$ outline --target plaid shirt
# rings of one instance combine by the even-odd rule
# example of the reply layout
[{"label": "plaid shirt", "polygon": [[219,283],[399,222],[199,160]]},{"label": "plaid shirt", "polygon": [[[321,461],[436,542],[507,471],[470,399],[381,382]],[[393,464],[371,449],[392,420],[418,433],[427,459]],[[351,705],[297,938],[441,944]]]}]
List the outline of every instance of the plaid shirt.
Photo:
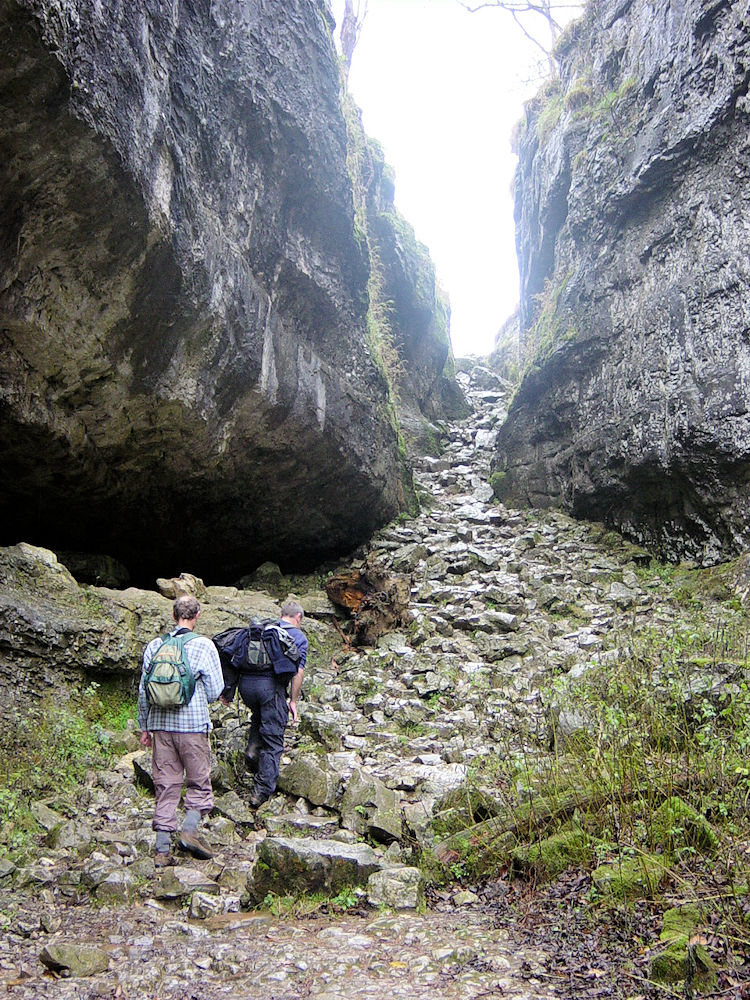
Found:
[{"label": "plaid shirt", "polygon": [[[143,677],[152,657],[163,641],[163,636],[152,640],[144,651],[142,672],[138,695],[138,724],[141,731],[200,732],[207,732],[212,728],[209,716],[208,703],[217,699],[224,687],[224,682],[218,653],[214,644],[210,639],[200,636],[186,643],[185,651],[196,680],[195,692],[189,704],[178,708],[166,709],[150,705],[146,698]],[[176,635],[176,628],[169,634]]]}]

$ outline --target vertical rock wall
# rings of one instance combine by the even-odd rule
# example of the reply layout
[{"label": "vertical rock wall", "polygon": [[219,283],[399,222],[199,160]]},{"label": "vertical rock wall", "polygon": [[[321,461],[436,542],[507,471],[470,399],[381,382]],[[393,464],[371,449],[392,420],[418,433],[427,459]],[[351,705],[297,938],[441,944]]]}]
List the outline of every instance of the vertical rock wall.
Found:
[{"label": "vertical rock wall", "polygon": [[521,131],[516,196],[517,242],[522,284],[521,328],[524,376],[499,439],[494,481],[501,498],[542,506],[559,505],[581,515],[605,520],[669,557],[712,562],[747,545],[750,531],[750,301],[746,293],[750,276],[750,157],[750,40],[746,4],[737,0],[597,0],[566,33],[557,49],[561,76],[529,104]]},{"label": "vertical rock wall", "polygon": [[370,259],[368,335],[381,345],[380,357],[393,391],[393,400],[407,449],[412,453],[437,452],[439,431],[431,421],[469,415],[469,407],[455,378],[455,367],[449,333],[450,307],[446,296],[439,286],[428,249],[417,241],[413,228],[394,206],[395,183],[392,170],[386,162],[380,145],[364,133],[359,110],[348,95],[344,102],[348,133],[350,169],[355,178],[355,212]]}]

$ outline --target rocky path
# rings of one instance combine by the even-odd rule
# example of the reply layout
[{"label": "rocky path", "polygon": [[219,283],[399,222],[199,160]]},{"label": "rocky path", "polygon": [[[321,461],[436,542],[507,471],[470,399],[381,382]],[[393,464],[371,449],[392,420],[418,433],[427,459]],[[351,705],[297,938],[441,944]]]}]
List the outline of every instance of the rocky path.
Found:
[{"label": "rocky path", "polygon": [[[221,996],[337,1000],[360,998],[538,998],[552,996],[540,953],[521,951],[472,893],[448,889],[439,908],[423,907],[415,860],[420,846],[430,845],[446,796],[465,785],[477,763],[519,752],[538,754],[548,741],[540,681],[616,651],[623,629],[669,619],[656,578],[643,584],[636,549],[606,537],[603,529],[553,513],[511,511],[494,504],[487,478],[494,435],[503,415],[504,387],[492,373],[478,368],[465,385],[476,409],[471,419],[449,428],[450,440],[440,458],[423,458],[416,479],[426,501],[418,518],[386,528],[373,539],[367,557],[389,572],[408,575],[413,590],[409,621],[366,651],[337,647],[334,656],[312,654],[300,727],[291,734],[279,794],[253,817],[224,772],[217,774],[217,808],[205,831],[216,851],[214,859],[155,873],[152,860],[151,799],[136,783],[131,754],[115,771],[93,776],[76,800],[52,800],[37,807],[37,819],[50,831],[47,846],[23,867],[1,861],[0,983],[18,998],[213,998]],[[339,899],[333,911],[278,919],[269,908],[248,909],[249,900],[280,899],[302,855],[318,847],[328,866],[369,863],[379,874],[348,895],[324,880],[322,894]],[[218,708],[215,734],[221,758],[243,746],[244,719]],[[333,632],[323,614],[310,620],[312,649],[324,649]],[[260,856],[272,879],[265,888],[253,866]],[[285,870],[281,856],[294,856]]]},{"label": "rocky path", "polygon": [[[279,921],[252,913],[227,914],[199,922],[148,901],[130,906],[72,907],[62,913],[52,904],[41,914],[27,913],[21,942],[17,930],[11,935],[12,956],[3,958],[3,978],[9,996],[43,998],[142,998],[212,1000],[219,997],[335,1000],[434,997],[455,1000],[492,995],[519,999],[547,996],[535,974],[538,964],[533,954],[519,955],[505,931],[494,929],[487,915],[464,908],[449,914],[382,913],[364,917],[344,916]],[[40,929],[40,920],[50,928],[62,919],[66,939],[75,939],[78,955],[84,957],[87,946],[109,970],[83,978],[58,978],[39,964],[40,940],[60,935]]]}]

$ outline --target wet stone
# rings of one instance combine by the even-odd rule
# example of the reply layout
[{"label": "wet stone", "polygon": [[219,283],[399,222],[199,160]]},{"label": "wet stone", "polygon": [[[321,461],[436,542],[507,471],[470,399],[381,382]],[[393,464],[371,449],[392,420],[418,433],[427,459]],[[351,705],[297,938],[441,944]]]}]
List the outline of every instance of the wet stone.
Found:
[{"label": "wet stone", "polygon": [[16,870],[16,865],[8,859],[4,858],[0,858],[0,879],[4,879],[13,874]]},{"label": "wet stone", "polygon": [[134,875],[126,871],[116,871],[110,873],[98,886],[96,890],[96,899],[101,902],[113,904],[127,902],[136,891],[137,884]]},{"label": "wet stone", "polygon": [[373,873],[368,879],[367,888],[368,902],[374,906],[384,905],[394,909],[415,909],[424,902],[424,893],[422,875],[418,868],[408,867],[398,867]]},{"label": "wet stone", "polygon": [[320,758],[306,757],[299,757],[289,765],[281,770],[278,787],[289,795],[302,796],[316,805],[335,806],[340,794],[340,781],[338,775],[321,764]]},{"label": "wet stone", "polygon": [[283,813],[277,816],[269,816],[264,818],[263,823],[269,834],[285,834],[293,832],[311,836],[330,837],[339,830],[339,822],[337,816],[324,817],[295,813]]},{"label": "wet stone", "polygon": [[179,865],[172,868],[168,868],[163,871],[159,884],[154,888],[153,893],[156,899],[177,899],[187,896],[196,891],[201,891],[206,893],[219,892],[219,887],[214,880],[205,876],[202,871],[195,868]]},{"label": "wet stone", "polygon": [[230,791],[214,798],[214,810],[234,823],[243,826],[252,827],[255,822],[255,818],[254,814],[235,791]]},{"label": "wet stone", "polygon": [[104,972],[109,968],[109,957],[103,949],[82,946],[77,944],[51,943],[42,950],[39,956],[41,963],[51,970],[60,974],[75,977],[85,977]]},{"label": "wet stone", "polygon": [[332,840],[312,840],[308,838],[291,838],[267,837],[259,847],[258,860],[253,870],[250,890],[255,900],[262,900],[269,892],[298,894],[302,893],[329,892],[334,895],[343,888],[354,885],[365,885],[370,875],[384,865],[368,845],[359,843],[349,845]]}]

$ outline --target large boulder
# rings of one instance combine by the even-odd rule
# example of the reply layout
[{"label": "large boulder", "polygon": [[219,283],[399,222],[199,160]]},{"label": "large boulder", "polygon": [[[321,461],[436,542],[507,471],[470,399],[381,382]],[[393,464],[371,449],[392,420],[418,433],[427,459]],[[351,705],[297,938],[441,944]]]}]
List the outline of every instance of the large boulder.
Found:
[{"label": "large boulder", "polygon": [[298,838],[268,837],[259,845],[258,858],[248,885],[249,892],[255,901],[262,901],[268,893],[283,895],[300,895],[321,892],[334,896],[344,888],[366,885],[370,876],[386,866],[367,844],[347,844],[336,841]]},{"label": "large boulder", "polygon": [[750,42],[743,5],[692,0],[604,0],[588,5],[584,17],[567,29],[556,50],[561,75],[529,104],[520,131],[516,201],[517,241],[521,278],[522,381],[499,435],[493,480],[498,496],[506,502],[561,506],[588,519],[606,521],[665,556],[712,562],[745,548],[750,540],[750,354],[748,306],[743,290],[750,280],[747,240],[748,128],[750,117],[747,83]]},{"label": "large boulder", "polygon": [[401,797],[374,775],[367,772],[360,768],[355,768],[347,783],[340,805],[340,809],[344,828],[353,830],[361,835],[367,835],[380,842],[399,841],[402,836]]},{"label": "large boulder", "polygon": [[334,807],[339,802],[341,780],[340,776],[328,766],[325,757],[301,754],[281,770],[278,783],[279,789],[289,795],[302,797],[316,806]]},{"label": "large boulder", "polygon": [[109,965],[109,957],[105,949],[78,943],[70,943],[63,941],[49,943],[43,947],[39,955],[40,962],[49,969],[58,975],[74,977],[86,977],[106,972]]}]

